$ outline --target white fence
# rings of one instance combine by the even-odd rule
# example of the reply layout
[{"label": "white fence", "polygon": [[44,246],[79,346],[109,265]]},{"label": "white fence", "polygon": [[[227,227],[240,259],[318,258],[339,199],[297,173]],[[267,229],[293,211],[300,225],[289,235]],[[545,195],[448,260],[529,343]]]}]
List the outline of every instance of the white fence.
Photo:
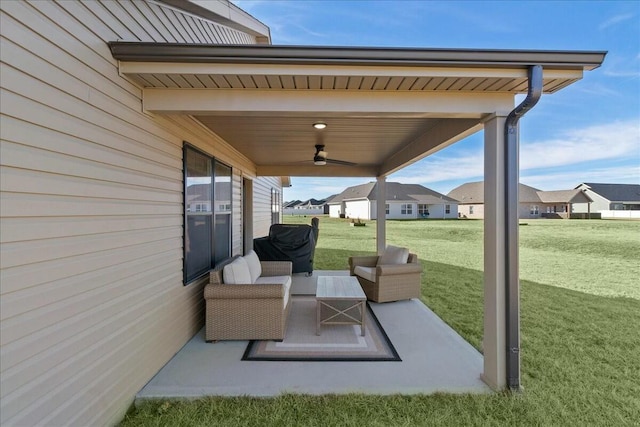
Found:
[{"label": "white fence", "polygon": [[640,219],[640,210],[605,210],[601,211],[601,218],[606,219]]}]

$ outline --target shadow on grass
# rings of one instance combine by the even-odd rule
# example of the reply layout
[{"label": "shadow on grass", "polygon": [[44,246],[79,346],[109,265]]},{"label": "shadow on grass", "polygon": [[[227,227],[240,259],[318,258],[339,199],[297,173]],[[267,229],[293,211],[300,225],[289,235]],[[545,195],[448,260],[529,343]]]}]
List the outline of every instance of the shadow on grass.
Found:
[{"label": "shadow on grass", "polygon": [[[640,323],[640,301],[631,298],[599,296],[529,281],[521,281],[521,332],[522,382],[529,395],[535,395],[547,403],[536,409],[542,418],[545,410],[586,421],[596,421],[598,413],[613,415],[620,425],[640,414],[640,402],[634,396],[640,396],[640,335],[637,330]],[[470,343],[480,350],[483,332],[483,272],[447,264],[421,260],[424,269],[422,277],[422,301]],[[338,249],[317,249],[316,269],[346,269],[350,255],[374,254],[370,252],[355,253]]]}]

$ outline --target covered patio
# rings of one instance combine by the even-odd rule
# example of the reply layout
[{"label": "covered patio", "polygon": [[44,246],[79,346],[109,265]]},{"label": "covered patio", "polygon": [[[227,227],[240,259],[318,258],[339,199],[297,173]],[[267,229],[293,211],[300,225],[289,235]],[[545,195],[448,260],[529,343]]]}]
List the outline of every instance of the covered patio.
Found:
[{"label": "covered patio", "polygon": [[[311,365],[294,363],[257,365],[247,362],[230,363],[231,357],[243,344],[223,343],[192,353],[184,349],[145,389],[149,396],[158,390],[189,384],[196,394],[244,394],[260,387],[255,384],[264,368],[265,393],[275,393],[269,371],[280,370],[281,391],[328,392],[330,383],[342,384],[343,390],[369,390],[415,392],[435,391],[457,381],[437,375],[459,369],[466,374],[459,391],[486,390],[477,377],[494,389],[520,389],[518,242],[518,119],[534,106],[542,93],[553,93],[581,79],[584,72],[601,66],[605,52],[324,47],[187,45],[166,43],[110,42],[111,53],[119,62],[119,71],[142,86],[143,109],[150,114],[192,116],[195,125],[210,130],[234,150],[229,154],[255,167],[255,176],[356,176],[377,178],[377,200],[384,200],[386,176],[476,132],[484,130],[485,211],[484,230],[484,358],[469,348],[469,359],[460,360],[446,343],[462,341],[456,334],[441,328],[425,333],[439,321],[418,300],[377,306],[374,310],[390,333],[401,338],[414,359],[401,363],[414,370],[398,371],[379,381],[380,364],[370,363],[356,371],[341,365],[330,371],[326,362],[316,372]],[[237,377],[246,380],[224,389],[210,389],[203,377],[220,378],[219,385],[235,376],[219,376],[236,369]],[[159,379],[176,366],[191,361],[192,373],[171,383]],[[245,248],[251,247],[251,209],[244,209]],[[377,221],[377,249],[380,253],[386,245],[385,221]],[[196,361],[209,361],[211,372],[204,376]],[[432,369],[445,361],[461,361],[460,366]],[[241,202],[251,204],[251,188],[249,184]],[[514,109],[516,95],[527,93],[526,99]],[[385,218],[385,204],[376,206],[378,218]],[[298,382],[295,374],[317,373],[317,381],[308,375]],[[403,316],[404,311],[422,320],[418,331],[411,316]],[[196,338],[187,347],[206,346]]]},{"label": "covered patio", "polygon": [[[401,357],[402,362],[342,362],[242,361],[242,356],[247,346],[247,341],[224,341],[213,344],[205,343],[203,330],[192,338],[174,357],[136,396],[137,401],[155,398],[195,398],[207,396],[251,396],[262,397],[275,396],[285,393],[328,394],[360,393],[373,394],[428,394],[437,392],[460,393],[488,393],[492,391],[480,378],[483,365],[482,355],[430,310],[419,300],[414,299],[392,303],[369,304]],[[347,271],[314,271],[314,277],[294,276],[292,292],[296,295],[311,293],[318,275],[347,275]]]}]

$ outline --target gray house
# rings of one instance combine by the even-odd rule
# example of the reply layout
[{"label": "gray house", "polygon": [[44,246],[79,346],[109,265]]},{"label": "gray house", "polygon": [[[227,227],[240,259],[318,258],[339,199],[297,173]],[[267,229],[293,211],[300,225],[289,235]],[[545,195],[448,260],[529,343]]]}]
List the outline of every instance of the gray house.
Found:
[{"label": "gray house", "polygon": [[[575,188],[590,197],[593,201],[590,206],[586,203],[577,203],[573,205],[573,212],[578,213],[593,212],[597,212],[601,214],[603,218],[612,217],[636,217],[640,218],[640,185],[636,184],[587,183],[581,183]],[[623,213],[615,211],[636,211]]]},{"label": "gray house", "polygon": [[[519,183],[519,202],[518,211],[520,219],[537,218],[567,218],[573,212],[572,208],[577,202],[587,205],[592,201],[581,189],[550,191],[544,191]],[[448,196],[458,200],[460,216],[464,218],[480,219],[484,218],[484,181],[461,184],[449,192]]]},{"label": "gray house", "polygon": [[[458,217],[458,204],[457,200],[417,184],[404,184],[396,182],[387,182],[386,187],[386,195],[385,210],[387,219],[400,219],[437,218],[442,219]],[[365,184],[349,187],[329,201],[329,213],[331,217],[338,217],[342,215],[348,218],[371,219],[377,219],[376,208],[377,210],[376,182],[370,182]]]}]

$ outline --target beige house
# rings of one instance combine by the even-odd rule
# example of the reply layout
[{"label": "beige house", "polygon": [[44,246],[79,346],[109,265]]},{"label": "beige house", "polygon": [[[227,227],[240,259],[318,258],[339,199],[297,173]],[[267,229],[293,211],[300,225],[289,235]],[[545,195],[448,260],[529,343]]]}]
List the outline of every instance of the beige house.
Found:
[{"label": "beige house", "polygon": [[[584,192],[578,189],[551,191],[544,191],[519,183],[518,218],[523,219],[548,218],[568,218],[572,210],[572,205],[577,203],[587,204],[592,201]],[[449,192],[448,196],[459,201],[458,211],[461,218],[480,219],[485,218],[484,195],[485,188],[483,181],[462,184]]]},{"label": "beige house", "polygon": [[[504,197],[517,181],[517,161],[509,147],[517,146],[517,132],[507,132],[542,93],[553,93],[577,81],[602,63],[605,53],[599,52],[270,46],[269,28],[229,2],[163,0],[56,2],[1,1],[1,178],[0,425],[113,425],[123,417],[135,394],[203,326],[203,274],[223,257],[242,253],[280,217],[282,176],[376,176],[379,194],[383,196],[386,176],[483,128],[485,143],[485,237],[484,380],[495,389],[519,388],[517,248],[498,236],[514,236],[512,196]],[[320,139],[336,163],[315,161],[314,147]],[[377,250],[385,247],[385,223],[377,222]],[[212,202],[187,210],[192,193]],[[528,105],[514,108],[514,95],[528,92]],[[224,185],[231,195],[229,204],[215,189]],[[205,184],[204,195],[189,187]],[[319,121],[327,125],[323,131],[311,126]]]}]

